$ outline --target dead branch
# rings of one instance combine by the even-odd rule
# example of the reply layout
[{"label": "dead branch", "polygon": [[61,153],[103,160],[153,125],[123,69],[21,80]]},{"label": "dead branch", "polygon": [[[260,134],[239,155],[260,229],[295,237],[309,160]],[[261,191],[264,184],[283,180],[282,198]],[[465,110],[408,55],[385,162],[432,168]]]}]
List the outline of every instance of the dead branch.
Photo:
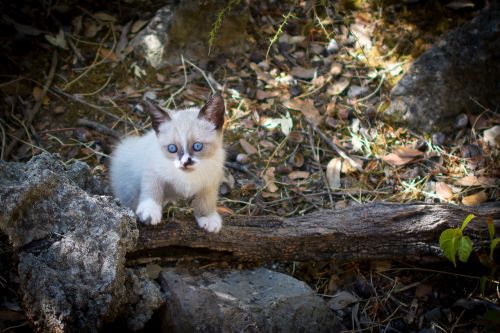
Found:
[{"label": "dead branch", "polygon": [[320,211],[303,216],[286,219],[275,216],[242,216],[225,218],[223,229],[219,234],[208,234],[197,228],[194,218],[188,219],[173,219],[156,227],[139,225],[140,237],[136,250],[128,254],[129,263],[147,262],[156,259],[172,260],[187,259],[207,259],[217,261],[266,262],[275,261],[364,260],[395,259],[413,261],[443,259],[438,242],[440,233],[447,228],[460,226],[464,218],[471,212],[477,216],[475,223],[470,223],[465,232],[474,240],[476,245],[480,245],[482,240],[488,239],[486,228],[486,217],[491,215],[496,226],[500,226],[500,203],[493,203],[476,207],[470,207],[416,203],[406,204],[373,203],[332,211]]}]

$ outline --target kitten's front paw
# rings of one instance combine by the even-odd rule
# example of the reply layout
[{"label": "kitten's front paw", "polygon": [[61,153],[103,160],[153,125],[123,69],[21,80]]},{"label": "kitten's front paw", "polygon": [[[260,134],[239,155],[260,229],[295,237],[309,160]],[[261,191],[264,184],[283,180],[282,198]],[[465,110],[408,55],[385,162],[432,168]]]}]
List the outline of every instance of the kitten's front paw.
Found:
[{"label": "kitten's front paw", "polygon": [[209,232],[217,233],[221,230],[222,224],[222,219],[218,213],[216,212],[215,212],[207,216],[197,217],[196,218],[197,222],[200,227],[205,230]]},{"label": "kitten's front paw", "polygon": [[136,214],[142,223],[147,224],[155,225],[161,222],[162,214],[162,206],[156,203],[153,199],[148,199],[139,203],[138,208],[137,206]]}]

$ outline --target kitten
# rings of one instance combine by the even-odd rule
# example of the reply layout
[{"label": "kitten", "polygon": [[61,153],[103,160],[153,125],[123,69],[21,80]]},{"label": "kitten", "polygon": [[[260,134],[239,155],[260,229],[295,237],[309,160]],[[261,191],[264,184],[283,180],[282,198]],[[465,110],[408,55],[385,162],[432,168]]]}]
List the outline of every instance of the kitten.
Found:
[{"label": "kitten", "polygon": [[111,157],[110,174],[112,188],[115,196],[125,205],[133,209],[141,222],[154,225],[161,222],[162,208],[166,202],[182,197],[187,198],[194,197],[193,203],[195,217],[199,226],[209,232],[220,232],[222,220],[216,209],[218,190],[223,177],[223,167],[225,155],[223,148],[222,132],[225,112],[224,101],[220,94],[214,94],[201,109],[193,108],[177,111],[163,110],[146,97],[146,106],[151,116],[153,129],[141,137],[128,137],[118,145]]}]

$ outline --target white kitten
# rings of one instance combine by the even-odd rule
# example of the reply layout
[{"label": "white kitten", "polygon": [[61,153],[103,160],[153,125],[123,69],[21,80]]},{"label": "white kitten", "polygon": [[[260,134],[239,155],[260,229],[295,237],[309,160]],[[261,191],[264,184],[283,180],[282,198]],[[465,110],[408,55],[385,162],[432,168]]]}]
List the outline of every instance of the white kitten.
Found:
[{"label": "white kitten", "polygon": [[181,197],[186,198],[194,197],[193,201],[195,217],[199,226],[210,232],[219,232],[222,225],[222,219],[216,211],[218,189],[223,177],[223,165],[225,156],[222,140],[222,131],[225,110],[223,98],[218,94],[211,97],[203,108],[190,108],[185,110],[175,111],[161,109],[150,100],[146,99],[146,106],[151,116],[153,130],[141,137],[128,137],[121,142],[112,155],[110,169],[111,184],[115,195],[122,203],[135,211],[142,223],[155,225],[161,222],[163,205],[167,202]]}]

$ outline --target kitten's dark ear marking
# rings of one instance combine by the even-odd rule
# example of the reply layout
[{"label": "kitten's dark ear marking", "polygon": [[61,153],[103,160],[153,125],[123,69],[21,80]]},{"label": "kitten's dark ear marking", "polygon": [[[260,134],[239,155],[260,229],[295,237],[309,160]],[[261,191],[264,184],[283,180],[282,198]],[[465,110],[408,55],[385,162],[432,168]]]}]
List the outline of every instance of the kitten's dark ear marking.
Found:
[{"label": "kitten's dark ear marking", "polygon": [[159,129],[159,127],[162,123],[166,121],[170,121],[171,119],[167,112],[159,107],[153,100],[147,97],[145,99],[146,110],[147,109],[150,115],[152,122],[152,126],[156,133],[158,133]]},{"label": "kitten's dark ear marking", "polygon": [[217,93],[212,95],[205,105],[202,108],[199,113],[198,118],[203,118],[209,121],[215,125],[215,130],[221,130],[223,126],[224,122],[224,118],[225,110],[224,101],[220,93]]}]

